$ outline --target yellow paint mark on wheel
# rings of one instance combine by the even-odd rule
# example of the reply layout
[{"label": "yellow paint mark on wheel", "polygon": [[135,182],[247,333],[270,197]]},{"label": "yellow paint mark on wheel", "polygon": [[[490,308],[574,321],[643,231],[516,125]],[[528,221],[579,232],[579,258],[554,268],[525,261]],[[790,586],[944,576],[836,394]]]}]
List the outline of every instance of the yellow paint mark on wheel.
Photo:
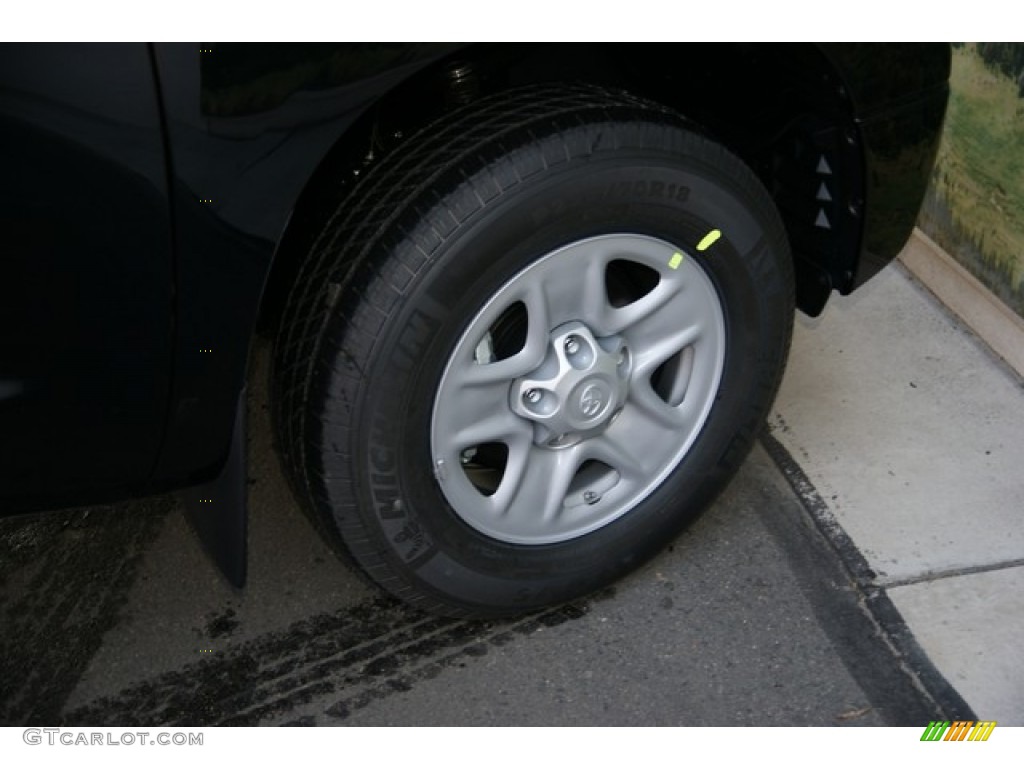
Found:
[{"label": "yellow paint mark on wheel", "polygon": [[697,248],[698,251],[705,251],[719,239],[722,233],[719,229],[712,230],[698,243]]},{"label": "yellow paint mark on wheel", "polygon": [[674,270],[678,268],[682,262],[684,258],[682,254],[676,251],[671,258],[668,263],[669,268]]}]

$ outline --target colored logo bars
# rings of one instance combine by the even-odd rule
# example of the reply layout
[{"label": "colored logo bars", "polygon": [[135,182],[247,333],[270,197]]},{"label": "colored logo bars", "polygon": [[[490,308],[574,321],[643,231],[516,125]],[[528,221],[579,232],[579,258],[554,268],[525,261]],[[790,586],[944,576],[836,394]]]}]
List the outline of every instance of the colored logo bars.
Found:
[{"label": "colored logo bars", "polygon": [[997,724],[997,721],[956,721],[951,723],[947,721],[931,721],[926,728],[920,740],[925,741],[987,741]]}]

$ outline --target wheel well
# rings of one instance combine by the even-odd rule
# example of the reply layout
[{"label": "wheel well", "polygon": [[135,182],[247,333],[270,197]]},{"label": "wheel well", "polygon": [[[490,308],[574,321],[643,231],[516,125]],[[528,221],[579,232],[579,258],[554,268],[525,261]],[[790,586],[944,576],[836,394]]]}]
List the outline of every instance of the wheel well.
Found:
[{"label": "wheel well", "polygon": [[520,85],[556,80],[581,81],[621,88],[672,107],[743,159],[770,191],[784,221],[794,255],[798,306],[810,315],[819,313],[832,289],[848,290],[859,254],[863,200],[863,163],[849,98],[839,73],[822,50],[810,44],[560,44],[502,45],[483,44],[464,47],[455,54],[430,64],[378,99],[342,135],[304,187],[276,252],[261,306],[259,330],[272,333],[304,254],[354,179],[398,143],[446,111],[482,95]]}]

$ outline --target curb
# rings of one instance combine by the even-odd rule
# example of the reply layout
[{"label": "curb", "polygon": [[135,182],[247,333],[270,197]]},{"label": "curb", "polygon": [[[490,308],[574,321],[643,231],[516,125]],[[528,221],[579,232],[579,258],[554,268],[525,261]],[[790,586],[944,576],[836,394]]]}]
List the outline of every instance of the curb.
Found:
[{"label": "curb", "polygon": [[994,295],[979,281],[923,232],[915,227],[912,237],[898,259],[909,272],[958,318],[974,332],[988,347],[1020,376],[1024,378],[1024,321]]},{"label": "curb", "polygon": [[972,708],[934,664],[917,641],[912,631],[889,597],[886,588],[875,583],[875,574],[865,558],[835,518],[831,510],[803,470],[787,449],[773,434],[770,427],[760,433],[759,441],[790,486],[812,523],[837,556],[858,595],[861,608],[875,627],[875,631],[888,648],[911,683],[934,708],[940,718],[950,720],[978,720]]}]

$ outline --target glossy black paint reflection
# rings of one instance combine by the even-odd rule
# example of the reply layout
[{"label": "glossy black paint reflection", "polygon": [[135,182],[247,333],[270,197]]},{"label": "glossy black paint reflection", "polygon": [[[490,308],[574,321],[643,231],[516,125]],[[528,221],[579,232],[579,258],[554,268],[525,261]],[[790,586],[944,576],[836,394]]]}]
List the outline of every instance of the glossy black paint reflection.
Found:
[{"label": "glossy black paint reflection", "polygon": [[336,101],[337,91],[361,82],[366,84],[382,73],[411,66],[415,69],[423,62],[452,49],[451,45],[392,43],[200,43],[201,107],[202,114],[212,117],[236,117],[269,113],[301,94],[299,98],[326,103]]},{"label": "glossy black paint reflection", "polygon": [[930,182],[931,172],[939,146],[948,95],[947,88],[936,88],[919,100],[878,118],[866,120],[860,126],[865,146],[865,163],[871,172],[866,178],[866,222],[863,248],[855,276],[848,290],[856,288],[883,269],[902,248],[912,233],[925,193]]},{"label": "glossy black paint reflection", "polygon": [[[300,46],[156,44],[154,50],[165,113],[173,179],[177,331],[174,350],[175,371],[165,445],[154,479],[177,485],[208,481],[227,457],[235,410],[244,382],[251,338],[271,261],[295,205],[309,179],[342,134],[382,92],[398,84],[439,51],[436,46],[364,46],[355,51],[341,45],[305,47]],[[358,78],[329,76],[303,58],[307,53],[311,61],[358,62],[338,69]]]},{"label": "glossy black paint reflection", "polygon": [[884,111],[906,105],[916,100],[925,93],[946,88],[951,68],[951,46],[945,43],[841,43],[822,45],[821,49],[842,75],[856,115],[862,120],[872,119]]},{"label": "glossy black paint reflection", "polygon": [[145,45],[5,45],[0,47],[0,430],[0,486],[4,513],[69,502],[88,496],[118,495],[149,478],[161,443],[170,375],[171,309],[171,250],[162,137],[149,57]]},{"label": "glossy black paint reflection", "polygon": [[860,286],[892,260],[904,246],[916,222],[938,148],[949,91],[948,86],[951,64],[951,47],[947,44],[878,44],[854,43],[823,46],[824,52],[844,75],[844,83],[854,107],[859,138],[863,145],[864,187],[863,207],[865,216],[861,249],[851,279],[840,286],[845,293]]}]

